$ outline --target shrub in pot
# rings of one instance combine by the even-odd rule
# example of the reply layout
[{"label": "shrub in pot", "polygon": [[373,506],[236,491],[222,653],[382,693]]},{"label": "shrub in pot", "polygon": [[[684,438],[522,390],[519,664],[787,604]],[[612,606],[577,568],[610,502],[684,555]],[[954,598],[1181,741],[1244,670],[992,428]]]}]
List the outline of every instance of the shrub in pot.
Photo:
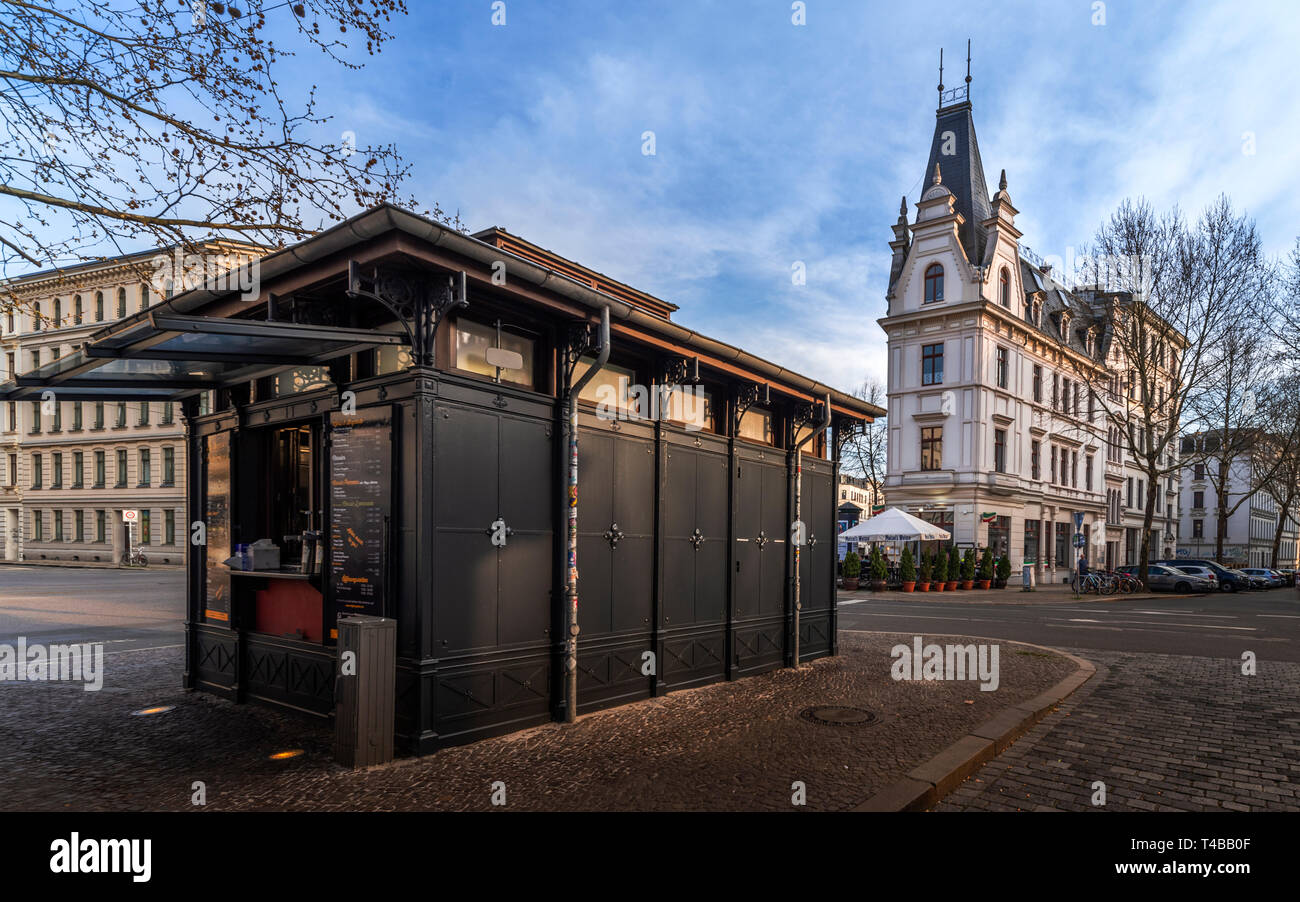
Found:
[{"label": "shrub in pot", "polygon": [[973,589],[976,566],[974,548],[968,548],[962,556],[960,571],[960,577],[963,589],[968,590]]},{"label": "shrub in pot", "polygon": [[934,591],[944,591],[947,579],[948,563],[948,558],[947,554],[940,550],[935,553],[935,557],[933,565],[933,581]]},{"label": "shrub in pot", "polygon": [[847,590],[857,590],[859,586],[859,579],[861,568],[860,556],[854,551],[849,551],[846,555],[843,564],[843,587]]},{"label": "shrub in pot", "polygon": [[989,589],[994,571],[994,562],[992,548],[986,547],[981,555],[978,568],[978,587],[981,589]]},{"label": "shrub in pot", "polygon": [[903,591],[907,593],[913,592],[915,588],[917,574],[910,547],[904,547],[901,558],[900,565],[900,575]]},{"label": "shrub in pot", "polygon": [[1011,565],[1008,556],[1004,554],[998,560],[996,565],[995,582],[994,584],[996,588],[1005,588],[1008,582],[1011,571]]},{"label": "shrub in pot", "polygon": [[956,546],[951,546],[948,551],[948,565],[947,582],[946,587],[947,591],[955,591],[958,587],[960,580],[961,558]]},{"label": "shrub in pot", "polygon": [[930,555],[927,551],[922,551],[918,575],[918,584],[917,589],[923,593],[929,590],[932,573],[932,560]]},{"label": "shrub in pot", "polygon": [[872,549],[869,566],[869,570],[872,583],[872,589],[877,592],[886,589],[888,569],[878,547]]}]

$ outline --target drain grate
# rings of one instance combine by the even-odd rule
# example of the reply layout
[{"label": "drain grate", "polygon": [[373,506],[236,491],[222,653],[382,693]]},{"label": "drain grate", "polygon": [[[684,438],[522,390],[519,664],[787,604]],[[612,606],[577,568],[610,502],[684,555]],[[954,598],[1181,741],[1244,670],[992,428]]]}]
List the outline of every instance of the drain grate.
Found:
[{"label": "drain grate", "polygon": [[826,725],[841,726],[862,726],[874,724],[878,721],[878,717],[874,712],[861,708],[846,706],[816,706],[803,709],[799,715],[809,722]]}]

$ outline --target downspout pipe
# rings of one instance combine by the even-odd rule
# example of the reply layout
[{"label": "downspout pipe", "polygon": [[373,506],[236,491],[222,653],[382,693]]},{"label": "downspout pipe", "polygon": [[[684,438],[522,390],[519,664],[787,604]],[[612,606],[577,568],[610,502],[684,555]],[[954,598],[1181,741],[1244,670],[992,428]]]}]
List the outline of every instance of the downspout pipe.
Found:
[{"label": "downspout pipe", "polygon": [[820,433],[824,433],[831,423],[831,395],[826,393],[823,399],[823,413],[819,421],[808,434],[796,444],[794,454],[795,487],[794,498],[794,542],[793,623],[792,639],[793,647],[793,666],[797,669],[800,663],[801,574],[801,559],[802,547],[805,542],[806,528],[802,521],[802,447]]},{"label": "downspout pipe", "polygon": [[607,306],[601,308],[601,317],[598,355],[595,362],[568,391],[565,398],[565,412],[568,422],[568,451],[569,455],[567,491],[567,563],[565,589],[566,625],[564,671],[565,689],[565,723],[576,722],[577,695],[578,585],[578,417],[580,393],[596,374],[608,361],[610,353],[610,312]]}]

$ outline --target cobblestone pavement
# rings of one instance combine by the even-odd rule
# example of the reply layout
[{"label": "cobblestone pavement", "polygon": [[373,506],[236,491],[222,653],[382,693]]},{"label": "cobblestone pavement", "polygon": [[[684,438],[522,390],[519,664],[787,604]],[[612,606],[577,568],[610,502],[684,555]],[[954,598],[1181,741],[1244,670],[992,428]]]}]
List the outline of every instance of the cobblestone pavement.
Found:
[{"label": "cobblestone pavement", "polygon": [[[1300,810],[1300,663],[1259,662],[1257,676],[1243,676],[1239,660],[1066,649],[1086,657],[1099,667],[1095,676],[1016,743],[969,778],[932,810],[1146,810],[1150,811],[1257,810]],[[1093,806],[1094,781],[1105,783],[1105,806]]]},{"label": "cobblestone pavement", "polygon": [[[112,657],[103,691],[90,693],[68,684],[0,682],[0,810],[192,810],[193,781],[205,783],[208,810],[487,810],[493,781],[505,782],[508,810],[790,810],[793,781],[806,783],[807,810],[846,809],[864,800],[1007,706],[1037,695],[1075,669],[1068,658],[1002,643],[999,690],[982,693],[975,682],[897,682],[889,678],[890,647],[912,635],[844,633],[840,656],[807,666],[681,692],[583,717],[576,726],[553,724],[363,771],[347,771],[331,762],[331,734],[323,722],[251,705],[236,705],[179,689],[180,649],[130,651]],[[838,727],[804,721],[799,711],[812,705],[851,705],[880,714],[876,724]],[[176,706],[161,715],[133,716],[131,712],[155,705]],[[299,757],[271,761],[271,752],[301,748]],[[953,637],[926,636],[926,641],[953,642]]]}]

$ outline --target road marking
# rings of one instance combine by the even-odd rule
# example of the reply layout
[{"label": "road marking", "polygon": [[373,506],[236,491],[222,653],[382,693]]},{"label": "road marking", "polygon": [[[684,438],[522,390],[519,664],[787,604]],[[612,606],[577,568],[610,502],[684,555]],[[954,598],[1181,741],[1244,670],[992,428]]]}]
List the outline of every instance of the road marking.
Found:
[{"label": "road marking", "polygon": [[1289,619],[1300,619],[1300,615],[1279,615],[1257,614],[1256,617],[1266,618]]},{"label": "road marking", "polygon": [[1171,616],[1188,616],[1218,619],[1238,619],[1238,615],[1214,615],[1198,614],[1189,612],[1173,611],[1133,610],[1127,613],[1132,613],[1156,615]]},{"label": "road marking", "polygon": [[158,650],[176,648],[182,648],[184,643],[180,644],[142,648],[125,650],[113,652],[106,652],[104,656],[125,654],[153,650]]},{"label": "road marking", "polygon": [[[1227,626],[1216,624],[1195,624],[1124,620],[1112,620],[1108,623],[1141,624],[1155,626],[1177,626],[1191,628],[1200,628],[1224,630],[1249,631],[1257,631],[1257,628]],[[1100,623],[1100,621],[1079,618],[1066,621],[1073,623]]]}]

